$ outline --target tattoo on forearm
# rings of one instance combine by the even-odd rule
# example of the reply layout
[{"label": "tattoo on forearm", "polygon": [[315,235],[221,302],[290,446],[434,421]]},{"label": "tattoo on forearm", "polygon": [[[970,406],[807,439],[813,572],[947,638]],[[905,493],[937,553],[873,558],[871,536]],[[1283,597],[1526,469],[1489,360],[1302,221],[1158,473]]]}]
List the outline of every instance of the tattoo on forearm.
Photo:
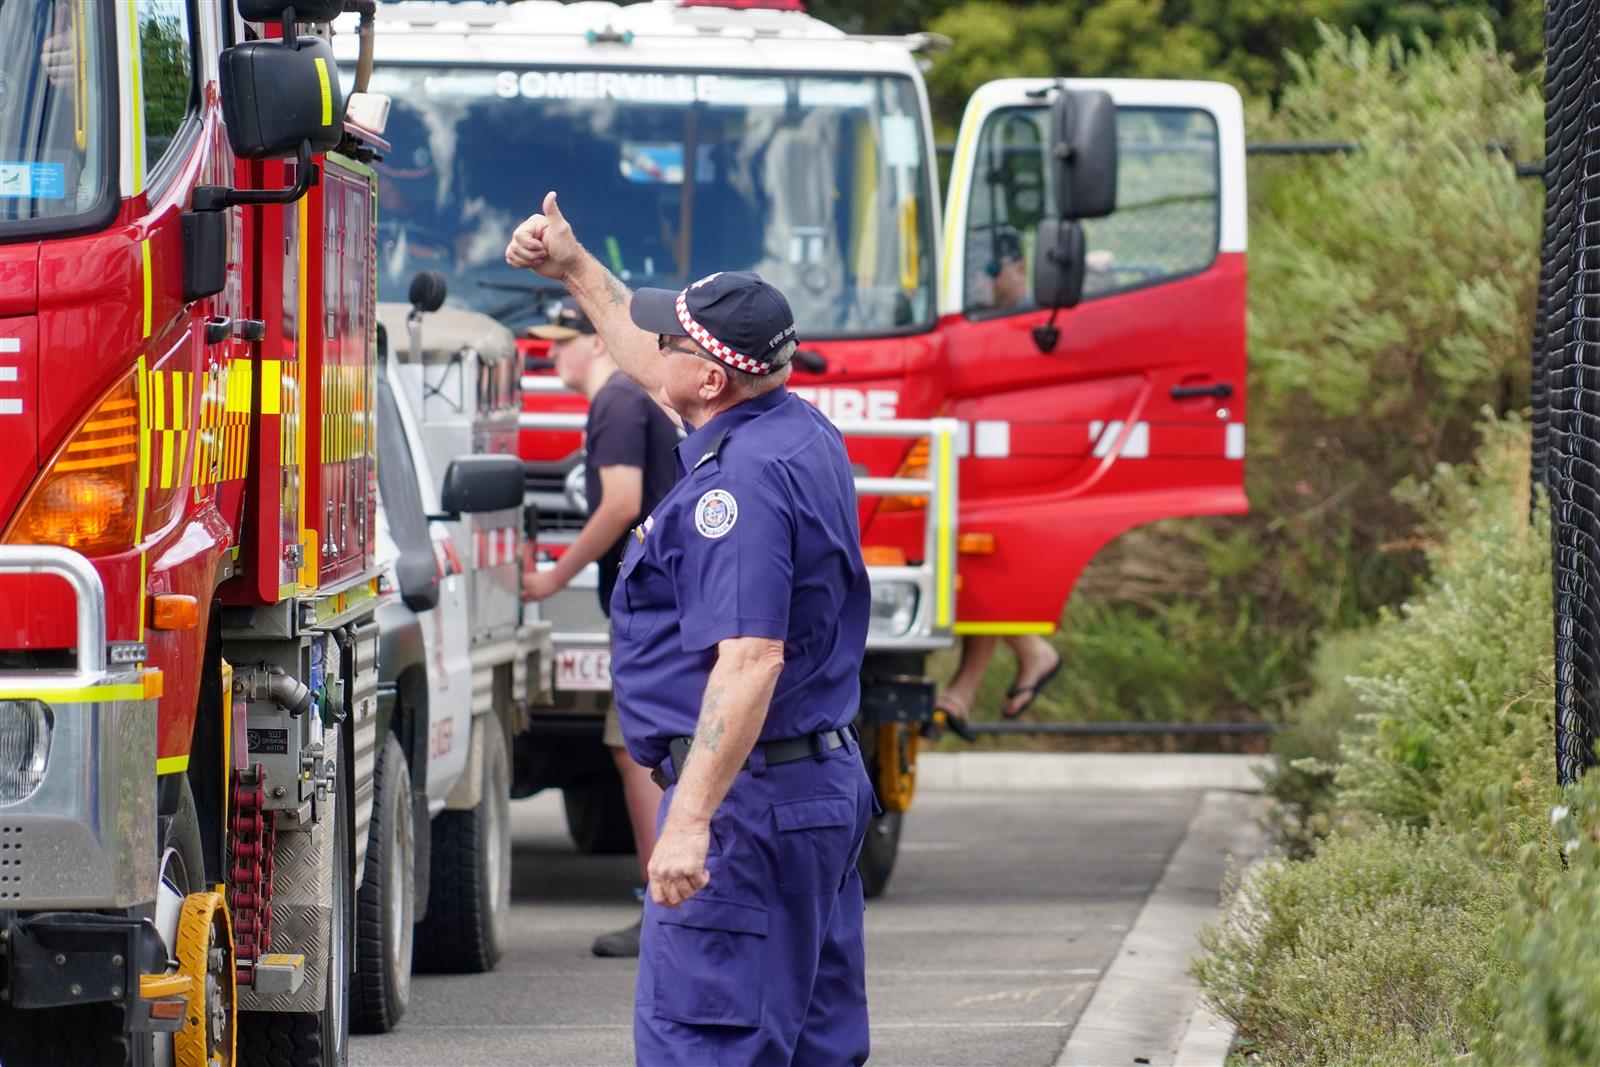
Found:
[{"label": "tattoo on forearm", "polygon": [[630,295],[630,291],[614,274],[606,272],[606,282],[612,305],[620,306],[628,302]]},{"label": "tattoo on forearm", "polygon": [[696,740],[696,744],[713,753],[717,751],[726,728],[726,721],[722,714],[721,709],[725,686],[720,685],[707,691],[703,700]]}]

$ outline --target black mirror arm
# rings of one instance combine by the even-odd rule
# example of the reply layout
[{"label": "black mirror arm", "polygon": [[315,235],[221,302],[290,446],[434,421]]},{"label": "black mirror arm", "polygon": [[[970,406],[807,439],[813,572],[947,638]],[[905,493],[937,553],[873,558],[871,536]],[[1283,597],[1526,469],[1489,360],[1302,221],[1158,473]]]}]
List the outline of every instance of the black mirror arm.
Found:
[{"label": "black mirror arm", "polygon": [[1060,311],[1060,307],[1052,307],[1049,319],[1047,323],[1033,328],[1032,333],[1036,346],[1042,354],[1048,355],[1053,353],[1059,341],[1060,331],[1056,324],[1056,319]]},{"label": "black mirror arm", "polygon": [[231,206],[288,204],[299,200],[311,187],[319,182],[319,168],[312,161],[311,144],[309,139],[301,142],[296,155],[296,176],[294,184],[286,189],[244,190],[221,186],[204,185],[195,187],[192,196],[191,209],[195,211],[218,211]]},{"label": "black mirror arm", "polygon": [[299,50],[299,44],[296,11],[291,4],[284,9],[281,21],[282,34],[283,45],[291,50]]},{"label": "black mirror arm", "polygon": [[428,514],[424,517],[430,522],[459,522],[463,516],[458,512],[444,512],[446,513]]}]

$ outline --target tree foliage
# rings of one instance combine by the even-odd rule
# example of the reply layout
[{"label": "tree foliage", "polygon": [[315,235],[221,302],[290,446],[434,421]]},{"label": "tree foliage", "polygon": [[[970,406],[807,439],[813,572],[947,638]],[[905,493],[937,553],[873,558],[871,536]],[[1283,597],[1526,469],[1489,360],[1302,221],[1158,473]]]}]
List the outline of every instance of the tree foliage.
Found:
[{"label": "tree foliage", "polygon": [[808,0],[812,15],[855,32],[898,33],[931,30],[952,39],[951,50],[935,59],[927,77],[935,115],[942,128],[953,129],[971,92],[984,81],[1017,76],[1212,77],[1232,83],[1247,95],[1274,97],[1295,75],[1288,54],[1306,54],[1318,47],[1317,22],[1370,39],[1392,37],[1408,45],[1476,38],[1485,23],[1522,70],[1539,61],[1542,7],[1540,0],[1078,0],[900,0]]}]

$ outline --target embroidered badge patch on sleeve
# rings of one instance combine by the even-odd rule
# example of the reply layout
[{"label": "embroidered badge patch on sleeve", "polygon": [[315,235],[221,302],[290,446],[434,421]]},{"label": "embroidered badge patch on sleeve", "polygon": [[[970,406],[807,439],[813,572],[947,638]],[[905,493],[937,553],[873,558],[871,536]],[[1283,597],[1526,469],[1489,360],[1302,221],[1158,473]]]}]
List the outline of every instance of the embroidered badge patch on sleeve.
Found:
[{"label": "embroidered badge patch on sleeve", "polygon": [[732,494],[720,489],[714,489],[705,493],[698,501],[695,512],[695,523],[700,533],[707,538],[721,538],[731,531],[737,519],[738,511],[737,503]]}]

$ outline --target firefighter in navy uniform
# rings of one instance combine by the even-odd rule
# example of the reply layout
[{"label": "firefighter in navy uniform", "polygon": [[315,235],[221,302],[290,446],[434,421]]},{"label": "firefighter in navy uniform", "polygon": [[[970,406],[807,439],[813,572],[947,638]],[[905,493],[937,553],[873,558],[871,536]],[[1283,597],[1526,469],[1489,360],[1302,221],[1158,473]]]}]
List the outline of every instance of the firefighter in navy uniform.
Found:
[{"label": "firefighter in navy uniform", "polygon": [[751,273],[712,274],[685,289],[630,292],[578,244],[552,195],[513,235],[506,261],[565,283],[595,324],[621,368],[682,419],[689,434],[677,448],[682,478],[628,540],[612,602],[614,679],[628,750],[665,788],[659,839],[652,857],[635,1010],[635,1051],[640,1064],[860,1064],[868,1057],[862,889],[854,864],[875,804],[853,727],[871,596],[860,550],[852,474],[842,439],[825,417],[783,387],[796,344],[793,317],[783,295]]}]

